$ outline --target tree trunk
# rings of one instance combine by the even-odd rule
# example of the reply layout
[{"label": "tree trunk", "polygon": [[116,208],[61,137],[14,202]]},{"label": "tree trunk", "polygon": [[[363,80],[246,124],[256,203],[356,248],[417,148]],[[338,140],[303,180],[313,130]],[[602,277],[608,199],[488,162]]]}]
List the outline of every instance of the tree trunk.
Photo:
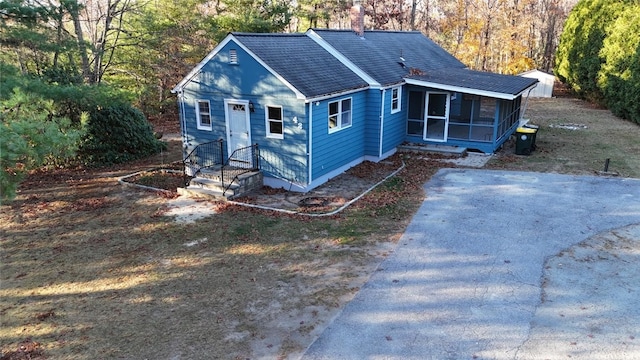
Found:
[{"label": "tree trunk", "polygon": [[66,6],[69,13],[71,15],[76,35],[78,48],[82,64],[82,75],[87,83],[91,83],[94,77],[91,73],[87,50],[82,28],[79,17],[79,6],[77,1],[73,1],[65,2],[65,6]]},{"label": "tree trunk", "polygon": [[417,0],[412,0],[412,3],[410,15],[410,23],[411,31],[415,31],[416,29],[415,24],[416,14]]}]

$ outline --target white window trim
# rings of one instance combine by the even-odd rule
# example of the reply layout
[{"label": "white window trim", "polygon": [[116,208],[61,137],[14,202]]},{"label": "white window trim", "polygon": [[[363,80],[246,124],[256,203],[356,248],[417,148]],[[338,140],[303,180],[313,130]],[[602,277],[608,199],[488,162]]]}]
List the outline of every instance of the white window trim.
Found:
[{"label": "white window trim", "polygon": [[[212,129],[211,105],[209,100],[197,99],[195,102],[196,119],[197,127],[198,130],[207,130],[211,131]],[[209,125],[203,125],[201,121],[200,104],[201,102],[205,102],[208,104],[209,112],[208,117],[209,115]]]},{"label": "white window trim", "polygon": [[[284,116],[283,107],[279,105],[266,105],[265,108],[265,116],[266,136],[267,138],[280,139],[284,139]],[[280,121],[282,124],[282,134],[272,133],[270,131],[270,121]],[[269,116],[269,108],[276,108],[280,109],[281,119],[281,120],[270,119]]]},{"label": "white window trim", "polygon": [[[337,132],[351,127],[353,123],[353,109],[354,105],[352,97],[345,97],[347,98],[342,98],[338,100],[328,102],[327,105],[328,114],[327,118],[328,132],[329,134]],[[349,111],[350,119],[349,125],[343,127],[340,120],[342,116],[343,112],[342,107],[342,102],[345,100],[350,100],[351,107]],[[330,110],[330,105],[336,102],[338,103],[338,122],[336,127],[332,128],[329,125],[329,118],[331,117]]]},{"label": "white window trim", "polygon": [[[390,108],[391,110],[391,114],[397,113],[397,112],[401,111],[402,105],[402,87],[400,86],[396,86],[398,87],[393,87],[391,90],[391,104]],[[393,104],[394,102],[393,91],[396,90],[398,95],[397,98],[397,108],[394,109]]]}]

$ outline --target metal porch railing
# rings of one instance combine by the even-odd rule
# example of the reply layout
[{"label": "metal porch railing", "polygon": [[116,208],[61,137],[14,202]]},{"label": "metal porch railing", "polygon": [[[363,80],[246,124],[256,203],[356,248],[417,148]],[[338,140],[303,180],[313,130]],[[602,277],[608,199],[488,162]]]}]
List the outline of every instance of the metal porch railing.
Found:
[{"label": "metal porch railing", "polygon": [[260,157],[258,144],[256,144],[237,149],[232,153],[221,168],[221,181],[224,187],[223,195],[241,175],[250,172],[259,170],[260,166],[259,159]]},{"label": "metal porch railing", "polygon": [[297,160],[272,151],[262,152],[257,144],[235,150],[226,160],[224,155],[225,143],[222,139],[197,145],[184,160],[185,176],[185,185],[188,185],[187,176],[196,177],[203,169],[216,168],[220,171],[220,179],[225,193],[240,176],[246,173],[259,170],[265,171],[276,177],[294,184],[301,183],[300,174],[304,174],[306,168],[304,164]]},{"label": "metal porch railing", "polygon": [[194,177],[203,169],[224,165],[224,140],[218,140],[200,144],[195,147],[184,160],[184,169],[185,185],[187,185],[187,180],[186,182],[187,175]]}]

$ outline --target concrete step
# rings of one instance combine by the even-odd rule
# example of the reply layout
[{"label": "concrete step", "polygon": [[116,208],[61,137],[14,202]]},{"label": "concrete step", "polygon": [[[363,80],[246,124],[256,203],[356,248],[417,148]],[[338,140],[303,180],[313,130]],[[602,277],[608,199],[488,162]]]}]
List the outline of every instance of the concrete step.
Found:
[{"label": "concrete step", "polygon": [[221,176],[221,172],[219,168],[209,168],[205,169],[201,169],[198,173],[197,176],[199,177],[211,179],[220,181]]},{"label": "concrete step", "polygon": [[[207,198],[219,200],[228,200],[245,194],[263,186],[263,175],[261,171],[247,173],[240,175],[238,179],[229,185],[229,182],[222,183],[213,172],[209,171],[204,174],[206,177],[200,175],[191,179],[189,186],[185,189],[179,190],[179,193],[192,197]],[[225,187],[229,188],[224,192]]]},{"label": "concrete step", "polygon": [[226,184],[227,186],[221,182],[217,180],[207,178],[199,177],[191,179],[189,187],[198,188],[216,191],[222,192],[228,186],[227,194],[231,193],[231,194],[235,195],[235,190],[241,186],[238,183]]},{"label": "concrete step", "polygon": [[227,191],[227,195],[223,195],[221,191],[220,191],[188,186],[190,187],[184,188],[178,188],[178,194],[186,196],[190,198],[194,198],[210,200],[221,201],[225,201],[230,199]]},{"label": "concrete step", "polygon": [[[222,181],[222,177],[220,169],[202,169],[197,175],[196,177],[209,179],[217,181]],[[250,178],[260,173],[260,171],[250,171],[252,172],[247,172],[240,175],[238,179],[234,179],[233,183],[238,183],[245,179]],[[228,173],[225,173],[225,182],[235,177],[235,174],[233,174],[233,170],[229,170]]]},{"label": "concrete step", "polygon": [[398,146],[398,150],[403,151],[427,152],[447,154],[459,156],[464,156],[467,152],[467,148],[465,147],[431,144],[403,144]]}]

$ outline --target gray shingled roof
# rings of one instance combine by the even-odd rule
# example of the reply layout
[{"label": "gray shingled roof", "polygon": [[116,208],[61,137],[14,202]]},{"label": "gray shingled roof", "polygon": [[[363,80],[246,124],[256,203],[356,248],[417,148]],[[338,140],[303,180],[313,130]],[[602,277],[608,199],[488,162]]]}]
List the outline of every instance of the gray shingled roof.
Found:
[{"label": "gray shingled roof", "polygon": [[364,88],[368,86],[366,82],[305,34],[262,34],[232,33],[238,40],[252,52],[305,96],[309,98],[341,92],[353,89]]},{"label": "gray shingled roof", "polygon": [[423,74],[406,76],[407,79],[413,79],[426,82],[444,85],[455,86],[483,91],[494,92],[506,94],[516,95],[538,82],[537,79],[509,75],[505,75],[471,70],[467,69],[439,69],[437,70],[427,71]]},{"label": "gray shingled roof", "polygon": [[[427,71],[445,68],[462,69],[466,66],[434,42],[419,32],[393,31],[365,31],[364,37],[360,37],[350,30],[338,30],[312,29],[315,33],[382,85],[389,85],[401,82],[411,68]],[[404,68],[400,63],[404,63]]]}]

